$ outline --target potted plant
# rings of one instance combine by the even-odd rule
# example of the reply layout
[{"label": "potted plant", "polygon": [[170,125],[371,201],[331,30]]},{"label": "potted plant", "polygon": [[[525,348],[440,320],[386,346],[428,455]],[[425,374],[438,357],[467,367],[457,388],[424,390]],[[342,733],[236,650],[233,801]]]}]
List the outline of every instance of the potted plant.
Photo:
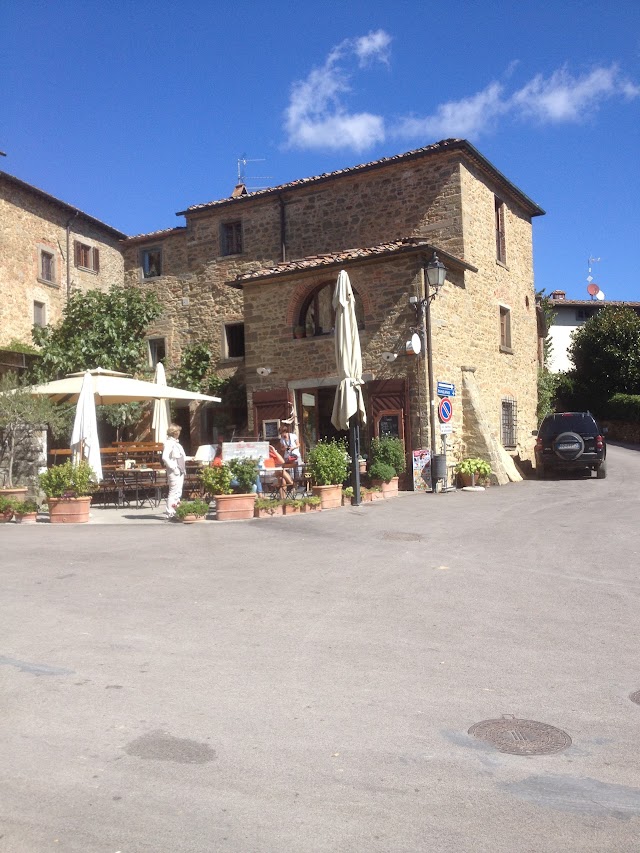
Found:
[{"label": "potted plant", "polygon": [[[351,506],[354,493],[354,490],[352,486],[350,486],[342,489],[342,506]],[[361,489],[362,492],[362,486]]]},{"label": "potted plant", "polygon": [[84,460],[75,465],[69,460],[63,464],[53,466],[39,476],[40,485],[46,496],[51,523],[85,523],[89,521],[89,511],[91,499],[91,495],[96,489],[96,481],[95,474],[89,463]]},{"label": "potted plant", "polygon": [[348,464],[348,456],[343,444],[335,440],[321,441],[307,455],[307,467],[311,474],[314,484],[311,490],[315,496],[320,497],[322,509],[328,509],[342,506],[342,485],[347,476]]},{"label": "potted plant", "polygon": [[35,524],[37,520],[37,516],[39,511],[39,506],[37,502],[31,499],[26,499],[24,500],[16,501],[14,508],[15,519],[17,523],[28,524]]},{"label": "potted plant", "polygon": [[259,518],[268,518],[283,515],[283,502],[272,498],[257,497],[254,506],[254,517]]},{"label": "potted plant", "polygon": [[15,505],[17,501],[13,498],[11,498],[0,495],[0,523],[5,523],[10,522],[14,514]]},{"label": "potted plant", "polygon": [[209,502],[199,499],[188,501],[181,501],[176,508],[175,516],[184,523],[189,524],[198,521],[203,521],[209,510]]},{"label": "potted plant", "polygon": [[475,457],[465,459],[457,463],[454,470],[460,477],[464,486],[473,486],[487,482],[492,474],[492,470],[489,462],[481,458]]},{"label": "potted plant", "polygon": [[205,490],[216,498],[216,520],[233,520],[253,518],[256,496],[255,490],[258,473],[257,461],[252,459],[235,459],[220,466],[205,468],[201,473],[201,477]]},{"label": "potted plant", "polygon": [[284,501],[284,515],[299,514],[302,509],[303,503],[302,499],[291,498]]},{"label": "potted plant", "polygon": [[321,501],[319,497],[311,495],[313,496],[308,496],[302,499],[302,504],[301,511],[304,513],[313,512],[317,512],[321,510]]},{"label": "potted plant", "polygon": [[406,467],[405,449],[402,441],[398,438],[390,436],[383,436],[378,438],[374,438],[371,443],[370,454],[369,475],[374,485],[379,485],[385,497],[397,496],[398,490],[399,475],[405,471]]}]

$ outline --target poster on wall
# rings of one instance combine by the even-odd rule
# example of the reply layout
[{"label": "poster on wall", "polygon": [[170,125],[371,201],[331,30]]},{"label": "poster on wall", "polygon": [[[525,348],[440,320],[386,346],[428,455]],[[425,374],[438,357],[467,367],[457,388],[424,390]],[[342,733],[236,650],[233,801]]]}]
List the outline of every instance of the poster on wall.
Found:
[{"label": "poster on wall", "polygon": [[423,492],[430,491],[431,476],[430,469],[430,460],[431,454],[430,449],[418,449],[413,451],[412,457],[413,463],[413,490]]}]

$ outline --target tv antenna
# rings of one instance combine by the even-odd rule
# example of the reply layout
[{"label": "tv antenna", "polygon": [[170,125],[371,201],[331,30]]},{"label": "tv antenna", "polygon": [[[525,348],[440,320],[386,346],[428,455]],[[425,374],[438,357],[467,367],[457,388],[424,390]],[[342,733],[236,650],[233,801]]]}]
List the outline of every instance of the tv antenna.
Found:
[{"label": "tv antenna", "polygon": [[587,291],[592,299],[597,299],[601,301],[605,299],[605,295],[603,291],[601,291],[599,285],[594,280],[592,274],[592,264],[601,261],[601,258],[597,258],[589,256],[588,260]]},{"label": "tv antenna", "polygon": [[[246,175],[246,168],[248,163],[265,162],[266,158],[247,158],[246,154],[241,154],[237,160],[237,184],[247,186]],[[252,180],[271,180],[273,176],[250,176]],[[253,190],[265,189],[267,186],[252,186],[246,188]]]}]

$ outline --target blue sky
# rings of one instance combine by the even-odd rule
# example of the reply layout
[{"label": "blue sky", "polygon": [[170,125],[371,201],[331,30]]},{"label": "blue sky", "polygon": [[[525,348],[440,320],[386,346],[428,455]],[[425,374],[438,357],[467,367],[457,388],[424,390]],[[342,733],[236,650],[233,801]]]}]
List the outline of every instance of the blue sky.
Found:
[{"label": "blue sky", "polygon": [[595,257],[592,275],[609,299],[640,300],[640,290],[635,280],[639,239],[640,155],[640,4],[635,0],[601,2],[558,0],[555,4],[498,2],[332,2],[180,2],[5,0],[0,9],[3,49],[0,58],[0,151],[0,167],[131,235],[180,224],[174,213],[192,204],[229,196],[237,179],[238,157],[246,155],[246,183],[251,188],[274,185],[399,153],[452,136],[467,137],[489,160],[548,213],[533,221],[536,288],[564,289],[570,298],[586,298],[588,258]]}]

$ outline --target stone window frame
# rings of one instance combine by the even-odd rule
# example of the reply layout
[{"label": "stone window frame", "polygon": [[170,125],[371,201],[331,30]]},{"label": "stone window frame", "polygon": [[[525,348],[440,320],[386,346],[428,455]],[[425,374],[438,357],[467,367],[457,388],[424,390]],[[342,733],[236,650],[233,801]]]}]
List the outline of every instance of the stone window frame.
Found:
[{"label": "stone window frame", "polygon": [[100,271],[99,249],[96,247],[78,240],[74,240],[74,263],[77,268],[97,275]]},{"label": "stone window frame", "polygon": [[500,351],[508,354],[513,353],[512,342],[512,328],[511,319],[512,311],[509,305],[499,304],[500,338]]},{"label": "stone window frame", "polygon": [[[141,278],[144,280],[161,277],[163,273],[163,251],[161,245],[154,245],[145,247],[140,249],[140,260]],[[154,264],[153,271],[150,262],[150,256],[155,253],[158,253],[158,268],[156,272]]]},{"label": "stone window frame", "polygon": [[507,262],[506,243],[506,206],[504,201],[498,196],[494,196],[494,216],[496,244],[496,261],[500,264],[506,266]]},{"label": "stone window frame", "polygon": [[[33,304],[33,326],[44,327],[47,325],[47,304],[43,301],[34,299]],[[37,317],[40,312],[41,318]]]},{"label": "stone window frame", "polygon": [[[41,244],[38,247],[38,258],[37,281],[45,285],[51,287],[59,288],[58,276],[59,272],[59,265],[56,251],[53,247]],[[50,277],[45,277],[45,258],[50,259]]]},{"label": "stone window frame", "polygon": [[[222,334],[221,349],[222,359],[226,361],[244,361],[246,352],[244,333],[245,333],[245,325],[244,320],[240,320],[225,321],[222,326]],[[242,327],[242,344],[230,338],[228,330],[233,327]],[[229,354],[237,347],[242,350],[242,354]]]},{"label": "stone window frame", "polygon": [[[303,327],[305,336],[310,338],[319,337],[326,337],[334,334],[335,324],[335,309],[331,308],[333,324],[329,331],[321,330],[317,319],[313,323],[308,319],[308,315],[311,308],[315,306],[317,318],[319,305],[318,300],[319,294],[326,289],[330,288],[332,292],[335,287],[335,280],[331,280],[322,282],[314,287],[306,296],[300,307],[296,327]],[[365,330],[365,308],[363,299],[356,287],[352,285],[352,289],[360,307],[360,318],[358,322],[358,329],[360,333]]]},{"label": "stone window frame", "polygon": [[[155,368],[159,362],[165,362],[167,355],[167,344],[166,337],[158,335],[147,338],[148,354],[148,360],[150,367]],[[162,350],[163,354],[159,357],[158,352]],[[159,345],[161,341],[161,347]]]},{"label": "stone window frame", "polygon": [[229,256],[244,254],[244,242],[243,225],[241,219],[236,219],[223,222],[220,225],[220,248],[221,256],[227,257]]}]

